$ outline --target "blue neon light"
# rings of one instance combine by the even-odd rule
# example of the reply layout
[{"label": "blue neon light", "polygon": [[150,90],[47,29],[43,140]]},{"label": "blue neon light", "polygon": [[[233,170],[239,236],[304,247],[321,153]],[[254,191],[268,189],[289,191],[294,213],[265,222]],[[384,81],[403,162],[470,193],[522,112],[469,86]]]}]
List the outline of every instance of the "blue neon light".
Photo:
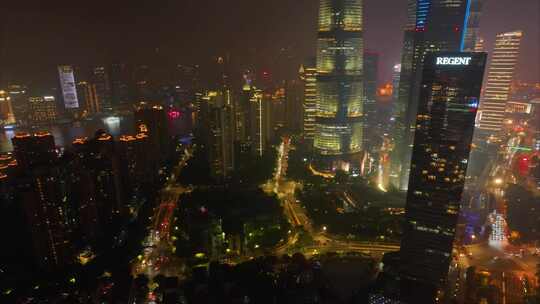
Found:
[{"label": "blue neon light", "polygon": [[460,51],[462,52],[464,48],[465,39],[468,27],[468,20],[470,16],[470,12],[471,4],[472,0],[466,0],[467,2],[466,7],[466,11],[464,21],[464,25],[462,31],[461,43],[460,47]]},{"label": "blue neon light", "polygon": [[425,23],[427,22],[427,16],[429,11],[430,3],[431,5],[431,0],[418,0],[417,2],[416,17],[416,29],[418,30],[422,29],[422,31],[425,27]]}]

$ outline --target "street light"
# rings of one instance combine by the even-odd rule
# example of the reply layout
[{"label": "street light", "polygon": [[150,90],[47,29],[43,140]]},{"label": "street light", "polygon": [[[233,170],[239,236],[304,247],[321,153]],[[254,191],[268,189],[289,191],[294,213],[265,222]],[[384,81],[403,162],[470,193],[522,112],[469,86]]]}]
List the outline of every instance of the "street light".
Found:
[{"label": "street light", "polygon": [[503,182],[502,178],[496,178],[494,181],[495,184],[497,185],[501,185]]}]

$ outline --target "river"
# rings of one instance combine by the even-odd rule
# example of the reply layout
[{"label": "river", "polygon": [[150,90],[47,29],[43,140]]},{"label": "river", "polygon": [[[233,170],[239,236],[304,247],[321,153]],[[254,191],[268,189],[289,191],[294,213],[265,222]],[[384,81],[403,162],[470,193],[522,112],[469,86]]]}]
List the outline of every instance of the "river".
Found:
[{"label": "river", "polygon": [[99,129],[103,129],[105,130],[115,137],[124,134],[134,134],[134,123],[133,116],[123,116],[119,117],[97,118],[90,120],[79,121],[71,123],[46,126],[39,128],[32,129],[24,128],[19,128],[12,130],[4,130],[0,131],[0,152],[8,152],[13,150],[11,139],[17,132],[24,132],[49,131],[54,137],[56,146],[63,147],[70,145],[74,138],[87,136],[90,137]]}]

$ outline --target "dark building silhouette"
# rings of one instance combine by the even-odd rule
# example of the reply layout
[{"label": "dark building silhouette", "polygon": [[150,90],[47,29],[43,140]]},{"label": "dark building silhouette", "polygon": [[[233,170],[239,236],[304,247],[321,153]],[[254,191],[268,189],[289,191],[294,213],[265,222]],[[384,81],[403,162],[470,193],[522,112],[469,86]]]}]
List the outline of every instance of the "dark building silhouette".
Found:
[{"label": "dark building silhouette", "polygon": [[475,118],[478,106],[486,58],[486,53],[437,52],[428,54],[425,58],[419,94],[415,136],[407,198],[404,234],[401,245],[401,276],[403,301],[407,303],[432,303],[436,296],[435,291],[445,282],[452,254],[452,249],[460,207],[461,196],[463,191],[474,127]]}]

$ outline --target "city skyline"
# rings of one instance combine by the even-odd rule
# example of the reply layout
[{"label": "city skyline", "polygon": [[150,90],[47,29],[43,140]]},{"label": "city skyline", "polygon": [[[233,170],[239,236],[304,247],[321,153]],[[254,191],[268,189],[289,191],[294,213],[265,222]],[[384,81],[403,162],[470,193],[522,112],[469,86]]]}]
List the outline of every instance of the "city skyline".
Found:
[{"label": "city skyline", "polygon": [[83,4],[62,0],[9,7],[0,29],[0,283],[0,303],[205,304],[232,303],[275,304],[540,304],[540,77],[539,64],[540,4],[532,0],[281,0],[269,1],[165,0],[157,2],[98,0]]},{"label": "city skyline", "polygon": [[[34,7],[10,4],[0,33],[0,63],[7,68],[0,73],[0,83],[7,81],[38,84],[47,87],[55,83],[49,71],[58,65],[69,64],[88,66],[112,62],[130,62],[148,64],[148,58],[158,47],[162,56],[174,63],[196,62],[203,64],[213,56],[218,56],[228,52],[239,58],[250,54],[240,40],[248,38],[252,41],[247,49],[260,49],[263,60],[259,65],[268,68],[273,67],[275,59],[281,47],[291,48],[296,68],[285,68],[278,72],[292,77],[304,59],[315,55],[314,50],[316,33],[311,29],[316,25],[317,1],[289,1],[281,0],[277,3],[259,5],[254,2],[239,2],[240,10],[207,0],[197,6],[191,1],[176,4],[170,1],[158,8],[126,1],[117,1],[111,6],[106,6],[104,1],[75,5],[63,0]],[[533,0],[522,0],[508,5],[502,0],[494,0],[485,2],[480,24],[480,36],[485,40],[486,52],[491,53],[497,33],[522,30],[525,36],[522,49],[522,57],[517,68],[517,78],[526,81],[538,81],[540,72],[530,68],[540,65],[536,54],[540,52],[539,29],[534,25],[540,22],[540,4]],[[365,49],[381,54],[381,81],[390,81],[393,65],[400,62],[400,50],[394,46],[401,44],[403,29],[406,19],[406,1],[384,1],[366,0],[364,6],[370,13],[365,16]],[[189,23],[192,17],[205,21],[195,26]],[[31,36],[37,39],[31,44],[21,37]],[[130,14],[140,17],[135,24]],[[202,48],[202,52],[191,52],[196,48]],[[249,14],[251,8],[260,13]],[[281,20],[276,26],[271,24],[276,20]],[[92,50],[91,55],[85,54],[86,50]],[[394,18],[381,18],[387,14]],[[40,51],[36,57],[36,45]],[[67,38],[70,44],[62,43]]]}]

